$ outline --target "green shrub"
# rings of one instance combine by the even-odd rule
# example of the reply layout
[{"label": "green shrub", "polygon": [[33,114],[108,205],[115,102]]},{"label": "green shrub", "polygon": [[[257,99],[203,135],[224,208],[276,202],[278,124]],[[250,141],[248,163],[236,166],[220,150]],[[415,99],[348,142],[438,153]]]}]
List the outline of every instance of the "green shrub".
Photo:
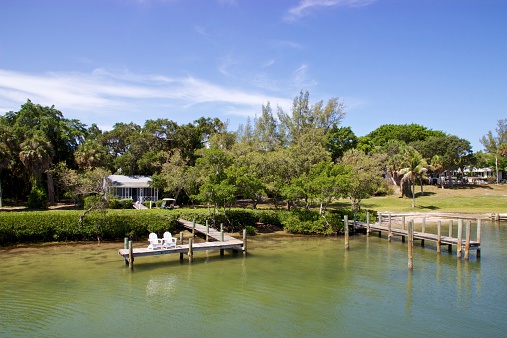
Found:
[{"label": "green shrub", "polygon": [[125,236],[135,240],[146,238],[150,232],[157,232],[160,236],[166,231],[172,231],[177,224],[175,215],[159,210],[142,211],[131,209],[133,210],[95,210],[86,214],[81,225],[79,221],[82,211],[65,211],[59,210],[23,212],[0,212],[0,245],[23,243],[34,243],[60,241],[85,241],[99,239],[109,241],[122,240]]},{"label": "green shrub", "polygon": [[245,228],[248,235],[252,235],[250,236],[256,235],[256,231],[255,227],[249,225],[248,224]]},{"label": "green shrub", "polygon": [[325,220],[318,211],[309,210],[303,209],[295,209],[291,211],[291,214],[287,218],[283,220],[283,225],[285,230],[297,234],[323,234],[325,235],[333,233],[334,228],[327,224]]},{"label": "green shrub", "polygon": [[107,205],[109,209],[131,209],[134,207],[132,206],[133,200],[131,199],[110,199],[107,201]]},{"label": "green shrub", "polygon": [[104,206],[104,202],[103,198],[97,195],[91,195],[84,198],[84,209],[88,209],[92,207],[95,208],[99,208],[103,206]]},{"label": "green shrub", "polygon": [[33,186],[30,192],[28,199],[27,206],[32,209],[47,209],[48,207],[48,197],[45,191],[39,184]]}]

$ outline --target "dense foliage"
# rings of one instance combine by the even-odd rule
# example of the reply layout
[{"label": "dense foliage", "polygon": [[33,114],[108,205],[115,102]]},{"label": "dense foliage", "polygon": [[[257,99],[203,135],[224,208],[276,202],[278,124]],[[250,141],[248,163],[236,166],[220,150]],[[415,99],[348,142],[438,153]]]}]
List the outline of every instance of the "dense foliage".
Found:
[{"label": "dense foliage", "polygon": [[[353,212],[361,211],[361,200],[370,196],[388,193],[393,190],[387,185],[400,186],[402,195],[414,198],[416,180],[420,183],[430,174],[440,175],[479,161],[486,164],[492,157],[482,153],[475,157],[467,140],[415,124],[405,125],[383,125],[365,136],[357,138],[350,127],[340,126],[345,113],[345,105],[337,97],[311,104],[308,92],[300,91],[288,113],[278,106],[275,114],[268,102],[253,121],[249,120],[235,132],[227,131],[227,125],[218,119],[202,118],[183,126],[167,119],[147,120],[142,127],[134,123],[116,123],[111,130],[103,132],[94,124],[88,128],[77,120],[68,120],[54,107],[45,107],[28,101],[16,112],[11,111],[0,117],[0,207],[3,197],[13,201],[27,201],[30,194],[30,206],[39,209],[63,199],[72,199],[76,204],[84,205],[86,197],[88,210],[94,209],[106,195],[103,178],[112,173],[128,175],[150,175],[153,179],[153,186],[161,190],[160,197],[175,197],[178,204],[207,205],[212,211],[214,223],[223,215],[228,226],[236,226],[228,210],[238,199],[249,200],[254,209],[260,203],[269,199],[277,208],[313,210],[319,208],[319,221],[329,228],[328,207],[336,200],[342,198],[350,199]],[[489,153],[507,157],[507,152],[503,136],[506,123],[499,123],[498,136],[489,133],[483,142]],[[109,208],[120,208],[128,204],[112,200]],[[44,204],[44,192],[48,202]]]}]

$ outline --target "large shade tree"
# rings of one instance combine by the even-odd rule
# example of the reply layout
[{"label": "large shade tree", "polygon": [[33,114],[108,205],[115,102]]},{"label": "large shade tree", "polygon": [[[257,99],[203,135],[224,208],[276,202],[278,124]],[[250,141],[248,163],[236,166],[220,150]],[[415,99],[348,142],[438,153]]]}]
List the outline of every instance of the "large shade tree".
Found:
[{"label": "large shade tree", "polygon": [[342,164],[349,166],[351,170],[351,177],[350,182],[347,186],[344,195],[350,199],[352,208],[355,216],[360,209],[362,200],[371,196],[377,192],[382,186],[386,184],[383,175],[385,172],[385,154],[375,153],[365,154],[362,150],[352,149],[344,153],[342,160]]},{"label": "large shade tree", "polygon": [[[47,178],[48,196],[50,201],[54,202],[54,185],[52,181],[51,173],[45,171],[52,165],[62,161],[71,167],[75,167],[74,152],[80,143],[82,143],[86,134],[86,129],[84,125],[77,120],[64,118],[63,114],[53,106],[50,107],[32,103],[29,99],[17,112],[11,111],[6,113],[1,122],[11,128],[13,134],[16,141],[16,148],[12,151],[18,154],[17,161],[23,164],[28,172],[30,172],[35,180],[40,180],[42,173],[46,172]],[[13,167],[18,167],[14,162]],[[40,145],[41,149],[37,149]]]}]

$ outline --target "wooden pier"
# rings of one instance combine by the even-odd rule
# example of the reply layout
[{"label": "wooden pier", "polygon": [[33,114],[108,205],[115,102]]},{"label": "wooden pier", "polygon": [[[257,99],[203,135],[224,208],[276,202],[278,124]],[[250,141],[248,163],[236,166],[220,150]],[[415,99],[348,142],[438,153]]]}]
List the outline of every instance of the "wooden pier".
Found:
[{"label": "wooden pier", "polygon": [[[206,225],[206,226],[185,220],[179,218],[178,223],[190,231],[192,235],[187,244],[183,244],[183,234],[181,231],[179,242],[175,247],[156,249],[149,249],[147,246],[142,248],[132,248],[132,241],[125,240],[125,247],[118,250],[119,255],[123,257],[127,265],[132,269],[135,258],[140,257],[160,255],[179,253],[182,260],[184,253],[188,255],[189,262],[192,262],[194,251],[220,250],[222,256],[225,249],[231,249],[237,252],[241,250],[245,256],[247,252],[246,230],[243,231],[243,240],[237,239],[225,233],[222,229],[218,231]],[[193,239],[197,233],[206,238],[206,242],[198,243],[194,243]]]},{"label": "wooden pier", "polygon": [[[457,257],[461,259],[463,251],[466,261],[469,257],[469,250],[476,250],[476,256],[480,258],[481,250],[481,220],[477,219],[477,229],[476,240],[471,240],[471,221],[466,221],[464,225],[463,219],[458,219],[457,226],[457,237],[453,237],[453,228],[454,224],[453,220],[449,220],[449,232],[448,236],[443,236],[441,231],[442,221],[437,221],[437,234],[426,232],[425,228],[426,224],[425,218],[422,218],[421,231],[414,231],[414,220],[409,221],[411,224],[407,225],[405,221],[405,216],[402,216],[401,227],[394,227],[391,219],[391,215],[380,215],[379,222],[370,224],[367,221],[366,223],[356,222],[356,229],[360,229],[365,230],[368,235],[372,232],[378,232],[378,236],[381,237],[382,232],[387,233],[388,242],[395,236],[401,236],[402,242],[404,242],[412,236],[412,240],[421,240],[421,246],[424,246],[425,241],[435,242],[437,246],[437,252],[440,253],[442,245],[447,245],[449,253],[452,251],[452,246],[456,246]],[[383,220],[386,216],[388,224],[384,225]]]}]

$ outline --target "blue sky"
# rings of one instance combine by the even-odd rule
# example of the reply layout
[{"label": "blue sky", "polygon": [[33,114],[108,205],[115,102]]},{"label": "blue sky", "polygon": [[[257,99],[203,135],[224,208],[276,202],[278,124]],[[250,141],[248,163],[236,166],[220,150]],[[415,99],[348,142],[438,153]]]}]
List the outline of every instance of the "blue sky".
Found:
[{"label": "blue sky", "polygon": [[348,108],[342,126],[350,126],[359,137],[384,124],[401,124],[416,123],[464,138],[471,142],[474,151],[482,150],[479,138],[496,127],[497,120],[507,118],[507,0],[158,0],[2,0],[0,4],[0,113],[18,109],[28,99],[43,105],[54,105],[68,118],[76,118],[88,125],[96,123],[105,131],[118,122],[134,122],[141,125],[148,119],[167,118],[184,125],[202,116],[229,121],[229,130],[235,131],[239,125],[261,113],[261,106],[269,101],[275,113],[278,105],[288,113],[293,99],[302,90],[309,91],[312,103],[338,96]]}]

